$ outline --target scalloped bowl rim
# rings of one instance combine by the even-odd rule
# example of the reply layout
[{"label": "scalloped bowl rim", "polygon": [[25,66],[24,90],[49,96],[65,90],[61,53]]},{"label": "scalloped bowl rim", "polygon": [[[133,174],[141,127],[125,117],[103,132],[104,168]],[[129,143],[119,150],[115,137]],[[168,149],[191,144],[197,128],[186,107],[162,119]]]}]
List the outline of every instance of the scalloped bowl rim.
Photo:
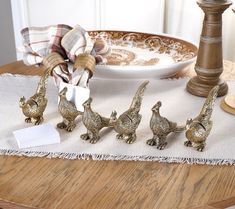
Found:
[{"label": "scalloped bowl rim", "polygon": [[[165,64],[151,65],[152,66],[146,65],[131,65],[127,66],[115,65],[96,65],[96,70],[95,77],[99,78],[103,77],[106,78],[106,77],[110,78],[117,79],[120,77],[124,79],[127,74],[132,74],[131,78],[135,79],[136,78],[142,78],[142,76],[140,75],[136,75],[136,73],[146,74],[150,72],[151,76],[144,76],[144,78],[152,77],[153,74],[157,74],[153,77],[161,78],[168,77],[175,74],[179,71],[183,69],[187,66],[196,61],[197,55],[195,56],[185,61],[181,61],[169,64],[169,65]],[[138,33],[147,34],[155,36],[165,36],[163,37],[178,39],[178,40],[186,42],[194,47],[198,50],[198,44],[197,44],[192,41],[185,38],[184,38],[170,34],[164,33],[149,33],[134,31],[129,31],[109,30],[93,30],[89,32],[119,32],[134,33]],[[114,74],[119,77],[116,77],[112,77],[112,74]],[[168,68],[169,72],[169,73],[165,72]],[[106,76],[102,75],[106,73]],[[107,72],[102,72],[102,71],[106,71]]]}]

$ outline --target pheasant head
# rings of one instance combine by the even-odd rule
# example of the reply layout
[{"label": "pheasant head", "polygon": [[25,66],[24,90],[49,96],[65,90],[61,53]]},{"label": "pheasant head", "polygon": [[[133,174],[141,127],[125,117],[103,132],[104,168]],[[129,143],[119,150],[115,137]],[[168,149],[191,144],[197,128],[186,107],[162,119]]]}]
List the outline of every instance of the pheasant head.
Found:
[{"label": "pheasant head", "polygon": [[26,100],[24,96],[20,98],[19,103],[20,108],[24,107],[26,103]]},{"label": "pheasant head", "polygon": [[117,113],[114,109],[114,111],[112,111],[110,118],[109,125],[112,126],[117,122]]},{"label": "pheasant head", "polygon": [[162,104],[161,101],[158,101],[152,108],[152,112],[157,113],[159,113],[159,110]]},{"label": "pheasant head", "polygon": [[84,102],[83,105],[84,109],[89,109],[91,107],[92,99],[93,98],[90,98]]},{"label": "pheasant head", "polygon": [[68,91],[67,87],[65,87],[59,92],[59,96],[62,97],[66,97],[67,89]]}]

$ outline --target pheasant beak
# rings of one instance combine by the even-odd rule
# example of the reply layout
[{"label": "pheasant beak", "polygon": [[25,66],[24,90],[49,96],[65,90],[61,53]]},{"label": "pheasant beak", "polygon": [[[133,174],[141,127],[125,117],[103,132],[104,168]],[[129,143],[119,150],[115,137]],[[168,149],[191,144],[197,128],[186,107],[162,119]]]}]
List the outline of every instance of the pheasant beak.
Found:
[{"label": "pheasant beak", "polygon": [[65,87],[60,91],[59,96],[65,96],[67,92],[67,87]]}]

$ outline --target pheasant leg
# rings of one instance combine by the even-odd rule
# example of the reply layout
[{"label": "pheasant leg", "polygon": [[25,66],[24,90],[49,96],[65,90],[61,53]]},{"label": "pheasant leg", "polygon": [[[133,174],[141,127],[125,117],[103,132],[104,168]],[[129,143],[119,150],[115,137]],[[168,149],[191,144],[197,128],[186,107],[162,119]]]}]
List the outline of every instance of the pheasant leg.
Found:
[{"label": "pheasant leg", "polygon": [[25,118],[25,122],[28,123],[32,123],[31,118],[29,117],[27,118]]},{"label": "pheasant leg", "polygon": [[117,134],[116,137],[117,139],[122,140],[124,139],[124,135],[122,134]]},{"label": "pheasant leg", "polygon": [[100,139],[99,132],[98,130],[92,133],[92,137],[90,139],[90,143],[93,144],[94,144]]},{"label": "pheasant leg", "polygon": [[43,120],[43,116],[39,116],[39,117],[35,119],[35,123],[33,124],[38,125],[42,123],[44,119]]},{"label": "pheasant leg", "polygon": [[190,141],[186,141],[185,140],[184,145],[188,147],[192,147],[192,142]]},{"label": "pheasant leg", "polygon": [[166,147],[167,143],[166,141],[166,137],[165,136],[163,137],[158,138],[156,146],[157,149],[162,150]]},{"label": "pheasant leg", "polygon": [[87,129],[87,133],[81,135],[80,137],[81,139],[86,141],[91,139],[92,137],[92,133],[88,130]]},{"label": "pheasant leg", "polygon": [[151,146],[156,146],[157,145],[157,141],[158,137],[155,135],[154,134],[153,138],[150,139],[146,141],[147,144]]},{"label": "pheasant leg", "polygon": [[126,142],[126,143],[131,144],[136,141],[136,135],[134,132],[133,134],[127,135]]},{"label": "pheasant leg", "polygon": [[70,121],[67,126],[66,129],[68,132],[72,132],[76,126],[76,125],[73,120],[72,122]]},{"label": "pheasant leg", "polygon": [[57,128],[61,129],[65,129],[67,126],[65,122],[65,120],[61,121],[63,122],[57,124]]},{"label": "pheasant leg", "polygon": [[197,143],[196,146],[197,151],[203,152],[202,151],[204,150],[206,143],[204,142],[200,142],[202,143]]}]

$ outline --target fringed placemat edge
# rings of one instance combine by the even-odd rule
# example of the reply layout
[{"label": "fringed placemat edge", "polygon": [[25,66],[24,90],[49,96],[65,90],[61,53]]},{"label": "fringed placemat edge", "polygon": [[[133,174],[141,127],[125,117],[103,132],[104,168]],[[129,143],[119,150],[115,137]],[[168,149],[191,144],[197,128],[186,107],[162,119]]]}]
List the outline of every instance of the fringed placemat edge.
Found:
[{"label": "fringed placemat edge", "polygon": [[180,163],[194,165],[192,164],[207,165],[235,165],[235,160],[231,159],[213,159],[195,158],[191,158],[169,157],[164,157],[158,156],[158,157],[142,155],[142,156],[119,155],[101,154],[77,153],[55,152],[32,151],[15,150],[1,149],[0,149],[0,155],[3,156],[8,156],[39,157],[43,157],[51,159],[54,158],[64,159],[71,160],[86,160],[107,161],[142,161],[166,163]]}]

